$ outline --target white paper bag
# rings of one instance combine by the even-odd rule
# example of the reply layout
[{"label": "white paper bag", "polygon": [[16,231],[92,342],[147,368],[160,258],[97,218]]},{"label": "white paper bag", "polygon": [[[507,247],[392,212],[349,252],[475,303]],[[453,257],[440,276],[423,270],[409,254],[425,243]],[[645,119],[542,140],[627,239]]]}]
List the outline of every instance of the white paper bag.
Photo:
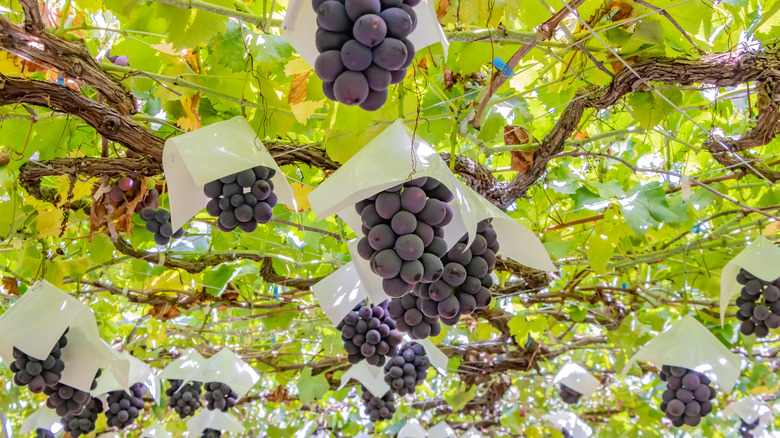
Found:
[{"label": "white paper bag", "polygon": [[422,345],[428,358],[430,364],[442,375],[447,375],[448,367],[448,358],[438,347],[434,345],[430,339],[427,338],[414,341]]},{"label": "white paper bag", "polygon": [[628,362],[621,373],[620,378],[624,378],[632,366],[638,361],[649,361],[659,367],[665,365],[682,367],[700,372],[705,375],[725,393],[731,392],[740,373],[741,365],[741,358],[732,352],[725,346],[705,327],[688,314],[666,331],[658,335],[638,351]]},{"label": "white paper bag", "polygon": [[736,281],[736,277],[741,267],[760,279],[767,281],[773,281],[780,277],[780,249],[761,235],[746,248],[730,261],[723,269],[721,275],[720,308],[721,325],[724,325],[725,315],[731,298],[740,292],[742,286]]},{"label": "white paper bag", "polygon": [[586,397],[597,391],[600,385],[600,381],[578,364],[568,363],[562,367],[554,379],[554,383],[556,386],[561,383],[576,391]]},{"label": "white paper bag", "polygon": [[171,362],[163,369],[159,375],[159,380],[182,380],[183,385],[190,381],[194,381],[206,361],[196,350],[191,349],[175,360]]},{"label": "white paper bag", "polygon": [[202,373],[199,373],[198,379],[204,383],[211,382],[218,382],[227,384],[234,391],[238,394],[239,399],[245,396],[259,380],[259,374],[247,363],[228,348],[224,348],[207,360],[202,368]]},{"label": "white paper bag", "polygon": [[173,434],[165,429],[163,425],[158,422],[154,422],[144,429],[141,435],[141,438],[173,438]]},{"label": "white paper bag", "polygon": [[186,422],[188,432],[190,437],[200,437],[204,429],[212,429],[237,434],[242,434],[245,429],[242,423],[234,417],[224,412],[217,410],[202,410]]},{"label": "white paper bag", "polygon": [[97,436],[97,438],[122,438],[122,437],[119,433],[115,432],[107,432]]},{"label": "white paper bag", "polygon": [[772,422],[772,414],[771,409],[767,406],[759,399],[755,397],[746,397],[731,403],[724,408],[723,412],[725,416],[738,416],[746,423],[751,424],[757,420],[759,420],[758,426],[749,432],[755,437],[760,436],[762,432],[766,430]]},{"label": "white paper bag", "polygon": [[429,438],[457,438],[457,436],[450,426],[446,422],[442,421],[434,426],[428,430],[428,434]]},{"label": "white paper bag", "polygon": [[358,435],[355,435],[355,438],[372,438],[371,436],[366,433],[362,431],[361,431],[356,434]]},{"label": "white paper bag", "polygon": [[103,349],[95,318],[90,308],[71,295],[61,290],[44,280],[40,280],[33,284],[0,318],[0,356],[5,363],[13,362],[13,347],[17,347],[25,353],[43,361],[50,353],[52,348],[69,326],[68,344],[62,351],[62,359],[66,364],[60,383],[88,392],[98,368],[106,367],[110,359],[108,352]]},{"label": "white paper bag", "polygon": [[[315,34],[318,28],[315,11],[313,10],[311,0],[291,0],[288,6],[282,26],[282,37],[313,67],[319,53],[315,45]],[[417,51],[441,41],[446,61],[448,53],[449,43],[438,21],[432,0],[423,0],[413,8],[417,16],[418,23],[416,28],[408,38],[412,43]]]},{"label": "white paper bag", "polygon": [[48,430],[55,434],[55,437],[63,429],[60,420],[60,418],[55,411],[43,406],[34,412],[23,421],[20,432],[23,435],[35,432],[36,429],[40,428]]},{"label": "white paper bag", "polygon": [[474,427],[470,427],[461,437],[462,438],[482,438],[482,436]]},{"label": "white paper bag", "polygon": [[361,383],[371,394],[377,397],[382,397],[390,390],[390,386],[384,381],[384,373],[383,368],[370,365],[366,361],[362,361],[357,364],[349,368],[342,376],[340,382],[339,390],[345,387],[350,379],[354,379]]},{"label": "white paper bag", "polygon": [[159,403],[161,390],[159,380],[149,365],[126,352],[121,353],[117,353],[117,357],[101,375],[98,379],[98,384],[92,394],[105,394],[112,391],[122,390],[130,394],[130,387],[137,383],[143,384],[147,389],[150,396],[154,399],[155,403]]},{"label": "white paper bag", "polygon": [[239,116],[229,120],[212,124],[202,128],[168,139],[165,143],[163,154],[163,167],[169,193],[172,226],[175,231],[207,206],[208,199],[203,192],[203,185],[220,178],[260,165],[274,169],[277,173],[273,176],[274,190],[279,202],[297,209],[292,188],[271,155],[266,149],[244,117]]},{"label": "white paper bag", "polygon": [[428,436],[428,434],[426,431],[419,423],[416,419],[411,419],[400,429],[397,435],[397,438],[424,438]]},{"label": "white paper bag", "polygon": [[364,288],[359,275],[354,264],[351,262],[346,264],[311,287],[313,293],[322,310],[334,326],[337,326],[352,309],[366,299],[367,295],[366,289]]},{"label": "white paper bag", "polygon": [[544,416],[544,419],[549,422],[558,430],[566,429],[569,434],[574,438],[589,438],[592,434],[592,429],[583,421],[573,413],[569,412],[558,412],[556,413],[551,413]]}]

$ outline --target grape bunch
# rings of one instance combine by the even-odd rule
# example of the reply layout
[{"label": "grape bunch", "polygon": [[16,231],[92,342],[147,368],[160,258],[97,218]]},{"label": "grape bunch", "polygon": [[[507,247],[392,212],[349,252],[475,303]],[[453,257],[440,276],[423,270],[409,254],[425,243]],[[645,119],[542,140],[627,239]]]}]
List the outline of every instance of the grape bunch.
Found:
[{"label": "grape bunch", "polygon": [[760,418],[751,423],[748,423],[741,419],[740,429],[739,427],[740,435],[743,438],[753,438],[754,434],[753,430],[758,426],[760,422]]},{"label": "grape bunch", "polygon": [[382,107],[387,99],[389,85],[402,82],[415,56],[415,48],[407,38],[416,29],[417,17],[413,9],[421,0],[312,0],[312,5],[317,14],[318,29],[315,35],[316,48],[320,54],[315,61],[315,71],[323,83],[323,93],[331,100],[350,105],[358,105],[366,111],[375,111]]},{"label": "grape bunch", "polygon": [[218,430],[207,428],[203,430],[203,432],[201,438],[220,438],[222,434],[221,430]]},{"label": "grape bunch", "polygon": [[61,349],[67,346],[67,338],[68,328],[53,347],[49,355],[43,360],[37,359],[26,354],[14,346],[12,353],[15,360],[9,366],[13,374],[13,382],[18,386],[28,386],[30,391],[37,394],[43,392],[47,385],[53,385],[58,383],[61,378],[65,365],[61,358]]},{"label": "grape bunch", "polygon": [[62,417],[61,421],[65,431],[70,433],[71,437],[77,438],[81,435],[86,435],[95,429],[95,423],[99,414],[103,411],[103,404],[99,398],[91,398],[80,413],[69,413]]},{"label": "grape bunch", "polygon": [[422,345],[415,342],[410,342],[403,345],[398,355],[387,362],[384,367],[385,373],[385,382],[391,386],[391,391],[401,396],[414,393],[417,385],[424,381],[427,376],[429,366],[429,362]]},{"label": "grape bunch", "polygon": [[219,410],[225,412],[229,409],[235,407],[239,397],[237,393],[231,389],[229,385],[219,382],[209,382],[205,384],[206,391],[204,397],[207,403],[206,404],[207,409],[212,410]]},{"label": "grape bunch", "polygon": [[277,197],[274,191],[274,185],[271,179],[276,173],[274,169],[263,166],[257,166],[207,183],[204,187],[204,194],[210,199],[206,207],[207,213],[213,217],[218,218],[217,223],[220,230],[228,232],[233,231],[237,227],[246,232],[253,232],[257,227],[258,223],[263,224],[270,222],[273,208],[277,203]]},{"label": "grape bunch", "polygon": [[582,396],[582,394],[565,385],[562,382],[559,386],[560,390],[560,395],[563,401],[567,404],[577,404]]},{"label": "grape bunch", "polygon": [[415,286],[416,295],[422,298],[421,309],[426,316],[439,318],[443,324],[454,326],[459,320],[461,315],[467,315],[478,309],[487,308],[492,298],[489,288],[493,285],[491,274],[495,265],[496,256],[499,246],[496,233],[489,222],[486,218],[477,225],[477,233],[470,247],[466,246],[468,239],[467,234],[441,258],[445,270],[439,280],[429,284],[422,283]]},{"label": "grape bunch", "polygon": [[414,339],[424,339],[430,336],[435,337],[441,332],[441,326],[438,317],[432,317],[427,315],[423,310],[423,305],[426,301],[435,305],[432,300],[423,300],[414,291],[400,298],[393,298],[388,305],[387,310],[390,316],[395,319],[397,329],[402,332],[406,332]]},{"label": "grape bunch", "polygon": [[358,243],[357,249],[360,256],[370,262],[371,271],[383,278],[382,287],[387,296],[398,298],[410,292],[417,283],[431,283],[439,280],[444,272],[444,267],[440,258],[447,252],[447,246],[443,238],[443,228],[452,220],[453,212],[448,203],[453,199],[453,195],[447,187],[432,178],[422,177],[393,187],[355,204],[356,212],[361,215],[363,236]]},{"label": "grape bunch", "polygon": [[370,365],[379,366],[385,365],[386,357],[395,357],[398,353],[398,347],[402,340],[402,336],[396,328],[396,323],[389,315],[387,311],[387,300],[379,305],[359,305],[346,315],[337,327],[341,331],[345,349],[350,363],[356,364],[365,359]]},{"label": "grape bunch", "polygon": [[564,438],[572,438],[572,437],[571,433],[565,428],[562,428],[561,431],[560,431],[563,437]]},{"label": "grape bunch", "polygon": [[35,431],[35,438],[54,438],[55,436],[50,430],[43,428],[37,428]]},{"label": "grape bunch", "polygon": [[199,399],[202,389],[202,383],[191,381],[184,385],[182,380],[170,379],[170,387],[166,391],[166,395],[170,397],[169,404],[182,419],[194,414],[202,405]]},{"label": "grape bunch", "polygon": [[663,393],[660,408],[671,421],[673,426],[680,427],[684,425],[693,426],[698,425],[703,417],[711,413],[713,409],[712,401],[716,396],[716,390],[710,384],[710,379],[698,372],[681,367],[664,365],[660,373],[660,378],[667,383],[667,388]]},{"label": "grape bunch", "polygon": [[758,339],[768,336],[770,329],[777,329],[780,325],[780,278],[770,282],[759,279],[742,268],[736,278],[738,283],[743,285],[740,295],[735,301],[739,309],[736,315],[741,322],[740,330],[743,335],[755,334]]},{"label": "grape bunch", "polygon": [[[133,174],[134,175],[121,177],[110,184],[110,189],[108,193],[108,199],[116,206],[125,202],[126,200],[135,198],[139,194],[141,185],[144,183],[137,175]],[[159,192],[155,187],[147,191],[143,199],[135,207],[135,213],[140,213],[140,210],[148,207],[156,210],[159,206]]]},{"label": "grape bunch", "polygon": [[364,413],[370,417],[371,421],[375,422],[382,420],[390,420],[395,412],[395,396],[390,390],[383,397],[375,397],[370,391],[364,387],[362,387],[362,399],[364,407]]},{"label": "grape bunch", "polygon": [[146,228],[149,232],[154,233],[154,239],[156,244],[161,245],[166,245],[170,242],[171,238],[177,239],[183,236],[183,229],[181,228],[174,232],[171,223],[171,216],[169,211],[165,209],[154,209],[150,207],[141,208],[139,215],[146,223]]},{"label": "grape bunch", "polygon": [[108,408],[106,414],[107,424],[118,429],[123,429],[134,422],[139,415],[145,404],[143,397],[146,391],[144,385],[140,383],[135,383],[130,388],[130,393],[123,390],[109,391],[107,400]]},{"label": "grape bunch", "polygon": [[[46,406],[56,411],[57,415],[63,417],[68,414],[79,415],[92,398],[89,392],[82,391],[67,385],[58,382],[56,384],[47,386],[43,391],[48,397],[46,401]],[[93,390],[98,386],[97,378],[103,373],[99,368],[89,390]]]}]

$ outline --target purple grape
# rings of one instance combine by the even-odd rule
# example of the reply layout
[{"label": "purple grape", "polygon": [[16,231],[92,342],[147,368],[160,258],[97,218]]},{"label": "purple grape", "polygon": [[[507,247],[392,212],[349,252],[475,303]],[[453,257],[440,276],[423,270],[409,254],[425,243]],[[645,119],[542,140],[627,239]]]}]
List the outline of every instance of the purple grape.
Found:
[{"label": "purple grape", "polygon": [[342,48],[340,54],[343,65],[348,69],[354,71],[362,71],[368,68],[372,62],[372,52],[370,48],[362,44],[356,40],[349,40]]},{"label": "purple grape", "polygon": [[365,101],[369,93],[369,89],[367,81],[365,77],[362,73],[354,71],[345,71],[339,75],[334,84],[334,94],[338,101],[347,105],[357,105]]},{"label": "purple grape", "polygon": [[407,58],[408,54],[407,49],[403,42],[394,38],[387,38],[373,49],[373,60],[375,64],[390,71],[401,69]]},{"label": "purple grape", "polygon": [[349,36],[342,32],[332,32],[319,27],[315,34],[315,44],[318,51],[320,53],[333,50],[339,51],[346,42],[350,40]]},{"label": "purple grape", "polygon": [[387,24],[380,15],[370,14],[366,14],[357,19],[353,27],[353,34],[355,39],[365,46],[372,47],[376,46],[383,41],[388,32]]},{"label": "purple grape", "polygon": [[317,24],[324,29],[334,32],[345,32],[350,30],[352,22],[348,16],[344,4],[334,0],[327,0],[321,4],[317,10]]},{"label": "purple grape", "polygon": [[392,77],[390,72],[372,63],[363,73],[366,77],[368,83],[371,90],[380,91],[386,90],[391,84]]},{"label": "purple grape", "polygon": [[367,97],[363,102],[359,104],[360,108],[366,111],[375,111],[383,107],[387,100],[388,94],[388,90],[369,90],[369,93]]},{"label": "purple grape", "polygon": [[[325,82],[334,82],[346,69],[346,68],[342,60],[341,52],[336,50],[330,50],[320,54],[315,61],[315,71],[318,77]],[[327,0],[330,2],[335,2],[332,0]]]},{"label": "purple grape", "polygon": [[387,30],[387,36],[391,38],[400,39],[398,40],[408,37],[411,32],[413,23],[412,19],[407,12],[400,8],[389,8],[380,12],[380,17],[385,21]]}]

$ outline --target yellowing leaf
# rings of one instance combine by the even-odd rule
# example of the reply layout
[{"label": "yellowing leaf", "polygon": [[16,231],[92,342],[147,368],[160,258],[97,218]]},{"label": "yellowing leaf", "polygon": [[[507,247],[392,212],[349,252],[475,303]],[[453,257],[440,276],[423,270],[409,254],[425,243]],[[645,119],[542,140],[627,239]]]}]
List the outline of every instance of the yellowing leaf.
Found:
[{"label": "yellowing leaf", "polygon": [[[73,189],[72,200],[75,201],[91,195],[91,191],[93,187],[93,184],[76,179],[73,184]],[[58,193],[60,193],[62,198],[60,204],[61,204],[67,201],[67,195],[71,185],[69,176],[64,175],[55,177]]]},{"label": "yellowing leaf", "polygon": [[[293,189],[295,199],[297,206],[299,212],[310,210],[311,208],[310,204],[308,200],[308,194],[312,192],[313,188],[300,183],[294,182],[290,184]],[[291,210],[288,206],[287,208]]]},{"label": "yellowing leaf", "polygon": [[285,64],[285,76],[293,76],[299,74],[307,73],[313,70],[311,66],[302,58],[297,58]]},{"label": "yellowing leaf", "polygon": [[304,101],[298,104],[291,105],[291,110],[295,117],[298,122],[305,125],[308,119],[314,114],[316,110],[324,106],[326,100],[325,99],[318,101]]},{"label": "yellowing leaf", "polygon": [[586,253],[588,256],[590,262],[590,266],[597,274],[605,274],[606,266],[614,252],[614,244],[610,234],[606,234],[594,233],[588,240]]},{"label": "yellowing leaf", "polygon": [[288,102],[292,105],[300,104],[305,100],[307,93],[306,87],[307,85],[310,72],[306,72],[293,75],[288,96]]},{"label": "yellowing leaf", "polygon": [[4,51],[0,51],[0,72],[6,75],[15,75],[22,74],[22,60],[14,55],[10,53]]},{"label": "yellowing leaf", "polygon": [[51,237],[58,236],[61,231],[62,213],[60,210],[54,207],[49,207],[47,208],[38,210],[38,216],[36,220],[36,229],[38,233],[38,237]]},{"label": "yellowing leaf", "polygon": [[151,47],[163,53],[165,53],[171,55],[178,56],[179,52],[174,49],[172,43],[168,42],[169,43],[162,43],[151,45]]},{"label": "yellowing leaf", "polygon": [[182,117],[177,120],[177,124],[185,131],[190,131],[201,127],[201,120],[197,111],[200,97],[200,93],[197,93],[191,97],[187,96],[182,97],[180,101],[184,110],[187,115],[186,117]]}]

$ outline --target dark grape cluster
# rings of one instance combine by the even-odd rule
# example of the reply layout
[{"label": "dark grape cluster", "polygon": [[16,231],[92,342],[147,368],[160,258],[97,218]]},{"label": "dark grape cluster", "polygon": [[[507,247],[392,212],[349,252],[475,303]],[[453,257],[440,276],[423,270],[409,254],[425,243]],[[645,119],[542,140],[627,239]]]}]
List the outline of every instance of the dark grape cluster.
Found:
[{"label": "dark grape cluster", "polygon": [[79,414],[69,413],[62,417],[61,421],[65,431],[70,433],[73,438],[77,438],[81,435],[86,435],[95,429],[95,423],[99,414],[103,411],[103,403],[97,398],[91,398],[83,409]]},{"label": "dark grape cluster", "polygon": [[239,397],[237,393],[231,389],[229,385],[219,382],[209,382],[205,384],[206,391],[204,397],[206,401],[206,407],[210,410],[219,410],[225,412],[229,409],[235,407]]},{"label": "dark grape cluster", "polygon": [[393,393],[389,391],[382,397],[375,397],[370,391],[364,387],[362,387],[362,399],[364,407],[364,413],[369,416],[371,421],[390,420],[395,412],[395,397]]},{"label": "dark grape cluster", "polygon": [[[124,176],[119,178],[111,184],[111,188],[107,196],[114,205],[118,205],[123,203],[128,199],[133,199],[138,195],[143,182],[136,174],[129,176]],[[155,209],[159,207],[159,193],[155,187],[147,191],[142,201],[135,206],[135,213],[140,213],[140,210],[147,207]]]},{"label": "dark grape cluster", "polygon": [[684,425],[693,426],[698,425],[703,417],[711,413],[713,409],[712,401],[716,396],[716,389],[710,385],[710,379],[698,372],[681,367],[664,365],[660,373],[660,378],[667,383],[667,388],[663,393],[660,408],[671,421],[673,426],[680,427]]},{"label": "dark grape cluster", "polygon": [[441,326],[438,318],[429,316],[424,313],[422,307],[424,302],[432,300],[424,300],[413,292],[400,298],[393,298],[388,305],[387,310],[390,316],[395,319],[397,330],[408,333],[413,339],[424,339],[430,336],[435,337],[441,332]]},{"label": "dark grape cluster", "polygon": [[452,220],[453,212],[448,202],[453,199],[453,195],[447,187],[432,178],[423,177],[390,188],[356,204],[356,212],[361,215],[363,237],[359,241],[357,249],[360,256],[370,262],[371,271],[383,278],[382,287],[387,296],[399,298],[412,291],[417,283],[431,283],[440,279],[445,270],[441,258],[447,251],[447,245],[443,238],[443,228]]},{"label": "dark grape cluster", "polygon": [[220,438],[222,434],[221,430],[218,430],[207,428],[203,430],[203,432],[201,438]]},{"label": "dark grape cluster", "polygon": [[562,382],[559,386],[560,391],[560,395],[565,404],[577,404],[582,396],[582,394],[565,385]]},{"label": "dark grape cluster", "polygon": [[140,383],[135,383],[130,388],[130,394],[123,390],[112,391],[108,393],[107,403],[108,407],[106,414],[107,424],[118,429],[123,429],[134,422],[139,415],[145,404],[143,397],[146,391],[144,385]]},{"label": "dark grape cluster", "polygon": [[770,329],[777,329],[780,325],[780,278],[770,282],[759,279],[742,268],[736,278],[738,283],[743,285],[740,295],[736,300],[736,304],[739,308],[736,316],[742,322],[740,328],[741,333],[745,335],[755,334],[759,339],[768,336]]},{"label": "dark grape cluster", "polygon": [[315,35],[316,48],[320,54],[315,61],[315,71],[323,83],[324,94],[331,100],[350,105],[359,105],[363,110],[374,111],[382,107],[387,99],[389,85],[402,82],[415,56],[415,48],[407,38],[416,29],[417,17],[412,7],[418,5],[421,0],[312,0],[312,5],[317,14],[318,29]]},{"label": "dark grape cluster", "polygon": [[752,423],[748,423],[741,419],[740,429],[739,427],[740,435],[743,438],[754,438],[754,434],[753,430],[758,426],[760,422],[760,417]]},{"label": "dark grape cluster", "polygon": [[228,232],[238,228],[246,232],[253,232],[257,227],[258,223],[263,224],[267,223],[271,220],[273,207],[277,204],[277,197],[274,191],[274,185],[271,179],[276,173],[274,169],[263,166],[257,166],[207,183],[204,187],[204,194],[210,199],[206,207],[208,214],[218,219],[217,223],[220,230]]},{"label": "dark grape cluster", "polygon": [[[43,391],[48,397],[46,401],[46,406],[55,410],[60,417],[70,414],[79,415],[92,397],[89,392],[82,391],[67,385],[60,383],[55,384],[47,386]],[[95,379],[93,379],[90,390],[94,390],[97,386],[97,379],[103,371],[99,369],[96,374]]]},{"label": "dark grape cluster", "polygon": [[184,385],[182,380],[170,379],[170,388],[166,389],[166,394],[170,399],[169,404],[182,419],[193,415],[202,405],[199,399],[202,389],[202,383],[191,381]]},{"label": "dark grape cluster", "polygon": [[181,228],[174,232],[172,228],[170,211],[163,209],[155,209],[147,207],[140,210],[139,216],[145,221],[147,230],[154,234],[155,243],[159,245],[166,245],[170,242],[171,238],[177,239],[183,236],[183,230]]},{"label": "dark grape cluster", "polygon": [[398,347],[402,340],[402,335],[396,328],[396,323],[387,312],[387,300],[379,305],[359,305],[346,315],[337,327],[341,331],[345,349],[348,354],[349,363],[356,364],[365,359],[370,364],[376,366],[384,365],[387,357],[395,357],[398,353]]},{"label": "dark grape cluster", "polygon": [[68,331],[67,328],[58,341],[53,347],[49,355],[43,360],[37,359],[26,354],[17,348],[13,347],[13,356],[15,360],[9,366],[13,374],[13,382],[18,386],[28,386],[30,391],[37,394],[43,392],[47,385],[54,385],[58,383],[61,378],[65,365],[61,358],[61,349],[67,347],[67,336]]},{"label": "dark grape cluster", "polygon": [[35,431],[35,438],[54,438],[55,436],[50,430],[42,428],[37,428]]},{"label": "dark grape cluster", "polygon": [[478,309],[487,308],[492,298],[489,288],[494,284],[491,276],[496,260],[496,253],[499,248],[496,233],[488,220],[482,220],[477,227],[477,233],[470,247],[467,246],[468,239],[466,235],[441,258],[444,269],[441,279],[429,284],[418,284],[415,288],[415,294],[422,298],[421,309],[426,316],[439,318],[443,324],[454,326],[459,320],[461,315],[467,315]]},{"label": "dark grape cluster", "polygon": [[427,376],[429,365],[430,365],[423,346],[415,342],[408,342],[402,346],[397,356],[391,359],[386,363],[384,368],[385,374],[385,382],[391,386],[391,391],[401,396],[414,393],[417,386],[424,381]]},{"label": "dark grape cluster", "polygon": [[572,438],[572,434],[565,428],[562,428],[561,431],[560,431],[563,437],[564,438]]}]

